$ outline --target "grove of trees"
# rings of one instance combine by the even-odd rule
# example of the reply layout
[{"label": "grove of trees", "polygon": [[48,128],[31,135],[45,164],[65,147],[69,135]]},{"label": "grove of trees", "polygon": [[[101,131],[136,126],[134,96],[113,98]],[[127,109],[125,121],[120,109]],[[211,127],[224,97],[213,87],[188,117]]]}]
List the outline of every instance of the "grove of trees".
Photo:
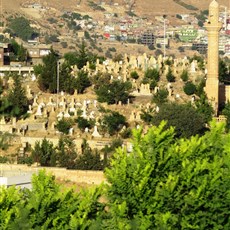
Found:
[{"label": "grove of trees", "polygon": [[12,35],[15,35],[19,37],[23,40],[26,41],[33,38],[38,36],[38,32],[33,29],[30,25],[30,21],[24,17],[22,16],[18,17],[12,18],[8,18],[8,27]]},{"label": "grove of trees", "polygon": [[4,88],[1,82],[0,83],[2,90],[0,90],[0,96],[3,92],[3,90],[6,90],[7,92],[4,96],[0,97],[0,114],[8,118],[14,117],[19,118],[26,116],[28,108],[29,102],[26,96],[26,94],[25,90],[22,85],[22,80],[20,76],[18,75],[14,75],[13,77],[14,81],[13,85],[11,89],[4,89]]},{"label": "grove of trees", "polygon": [[[190,138],[178,138],[173,128],[165,129],[165,121],[157,127],[151,127],[145,135],[141,128],[133,131],[133,151],[128,154],[126,149],[118,148],[111,159],[109,166],[105,171],[106,183],[94,188],[89,188],[76,193],[73,189],[67,189],[57,184],[54,177],[42,171],[33,176],[33,190],[13,188],[0,187],[0,229],[7,229],[136,229],[199,229],[203,230],[210,229],[230,229],[230,213],[229,209],[230,203],[230,145],[230,134],[225,132],[224,123],[215,124],[214,122],[210,123],[210,130],[200,137],[197,135]],[[83,143],[82,148],[86,151],[88,146]]]},{"label": "grove of trees", "polygon": [[[65,167],[69,169],[90,170],[102,170],[104,167],[103,160],[101,160],[99,152],[97,150],[91,149],[89,145],[84,138],[81,145],[81,152],[77,151],[74,141],[71,137],[64,135],[59,138],[58,146],[54,146],[53,143],[45,138],[41,141],[35,143],[35,147],[32,150],[31,157],[25,156],[24,158],[24,162],[30,162],[30,164],[34,163],[38,163],[42,166],[50,167]],[[30,158],[30,161],[27,159]]]}]

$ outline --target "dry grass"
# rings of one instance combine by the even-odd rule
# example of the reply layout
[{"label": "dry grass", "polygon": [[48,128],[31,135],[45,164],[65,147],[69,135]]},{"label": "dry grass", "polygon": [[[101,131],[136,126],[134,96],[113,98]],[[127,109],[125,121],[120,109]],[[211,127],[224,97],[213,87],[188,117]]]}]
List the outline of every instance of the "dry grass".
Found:
[{"label": "dry grass", "polygon": [[[22,4],[26,2],[34,3],[36,2],[49,7],[57,9],[61,11],[68,10],[75,10],[81,12],[92,14],[102,14],[99,12],[94,12],[88,5],[88,0],[82,0],[80,7],[76,6],[78,1],[74,0],[67,0],[69,1],[61,0],[35,0],[31,1],[17,0],[3,0],[3,7],[7,12],[14,11],[19,11]],[[156,15],[168,14],[168,15],[172,14],[185,13],[192,12],[187,10],[183,7],[179,5],[172,0],[136,0],[136,4],[134,8],[135,12],[139,15],[150,17],[150,18]],[[201,10],[207,9],[209,4],[212,0],[184,0],[186,3],[194,6]],[[229,0],[219,0],[220,5],[224,5],[225,6],[230,7],[230,3]],[[115,0],[113,1],[125,7],[124,0]],[[112,7],[115,11],[120,9],[117,7]],[[111,1],[107,0],[103,1],[108,4]]]}]

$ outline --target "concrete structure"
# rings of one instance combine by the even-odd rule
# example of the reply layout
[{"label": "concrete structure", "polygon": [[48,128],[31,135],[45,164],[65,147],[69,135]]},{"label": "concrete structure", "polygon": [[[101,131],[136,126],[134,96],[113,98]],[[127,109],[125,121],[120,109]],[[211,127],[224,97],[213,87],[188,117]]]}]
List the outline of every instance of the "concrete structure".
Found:
[{"label": "concrete structure", "polygon": [[141,44],[150,45],[154,45],[155,43],[155,37],[153,33],[154,32],[148,31],[142,34],[140,40],[141,38]]},{"label": "concrete structure", "polygon": [[27,49],[32,62],[31,64],[35,65],[38,64],[42,64],[42,58],[50,53],[51,46],[50,45],[42,44],[34,44],[34,45],[27,43],[29,44],[24,44],[24,47]]},{"label": "concrete structure", "polygon": [[206,43],[199,43],[197,42],[192,44],[192,48],[193,50],[197,50],[200,54],[207,54],[207,52],[208,44]]},{"label": "concrete structure", "polygon": [[0,66],[0,73],[9,72],[18,72],[18,74],[24,73],[28,73],[30,74],[34,72],[34,70],[32,66],[19,66],[21,65],[15,66],[11,66],[7,65],[9,66]]},{"label": "concrete structure", "polygon": [[5,186],[7,187],[14,186],[22,188],[25,188],[32,189],[31,179],[33,172],[29,172],[18,170],[11,170],[13,169],[7,170],[3,170],[3,165],[1,165],[0,182],[0,186]]},{"label": "concrete structure", "polygon": [[209,15],[208,20],[205,24],[205,26],[208,32],[208,54],[207,67],[208,71],[207,75],[206,86],[205,90],[208,98],[211,102],[214,109],[216,116],[218,113],[218,109],[220,101],[219,100],[219,69],[218,65],[219,61],[219,32],[222,27],[222,23],[219,20],[219,4],[214,0],[210,3],[209,10]]},{"label": "concrete structure", "polygon": [[183,42],[191,42],[195,40],[197,38],[198,34],[197,30],[192,27],[185,27],[184,29],[183,27],[179,33],[179,39]]}]

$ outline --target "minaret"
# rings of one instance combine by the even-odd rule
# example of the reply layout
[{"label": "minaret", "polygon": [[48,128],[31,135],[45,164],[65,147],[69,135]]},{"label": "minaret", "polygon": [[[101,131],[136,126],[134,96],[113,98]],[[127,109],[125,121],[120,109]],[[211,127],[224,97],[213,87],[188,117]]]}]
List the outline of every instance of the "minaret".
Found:
[{"label": "minaret", "polygon": [[209,100],[211,101],[214,110],[216,115],[218,114],[219,100],[219,78],[218,80],[219,74],[219,32],[222,27],[222,23],[220,22],[219,21],[219,5],[216,0],[214,0],[210,3],[209,8],[209,13],[208,20],[205,24],[205,28],[207,29],[208,35],[208,46],[207,67],[207,77],[205,91]]}]

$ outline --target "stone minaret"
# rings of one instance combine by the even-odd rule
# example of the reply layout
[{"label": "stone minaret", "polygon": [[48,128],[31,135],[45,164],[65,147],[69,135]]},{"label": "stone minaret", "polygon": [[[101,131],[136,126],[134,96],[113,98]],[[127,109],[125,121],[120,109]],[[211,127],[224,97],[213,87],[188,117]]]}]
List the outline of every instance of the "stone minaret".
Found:
[{"label": "stone minaret", "polygon": [[222,27],[222,23],[220,22],[219,21],[219,4],[214,0],[210,3],[209,8],[209,15],[208,20],[205,24],[205,28],[207,29],[208,35],[208,54],[207,59],[208,57],[207,64],[207,77],[205,91],[209,100],[211,101],[214,110],[216,115],[218,114],[219,100],[219,66],[218,68],[219,62],[219,32]]}]

